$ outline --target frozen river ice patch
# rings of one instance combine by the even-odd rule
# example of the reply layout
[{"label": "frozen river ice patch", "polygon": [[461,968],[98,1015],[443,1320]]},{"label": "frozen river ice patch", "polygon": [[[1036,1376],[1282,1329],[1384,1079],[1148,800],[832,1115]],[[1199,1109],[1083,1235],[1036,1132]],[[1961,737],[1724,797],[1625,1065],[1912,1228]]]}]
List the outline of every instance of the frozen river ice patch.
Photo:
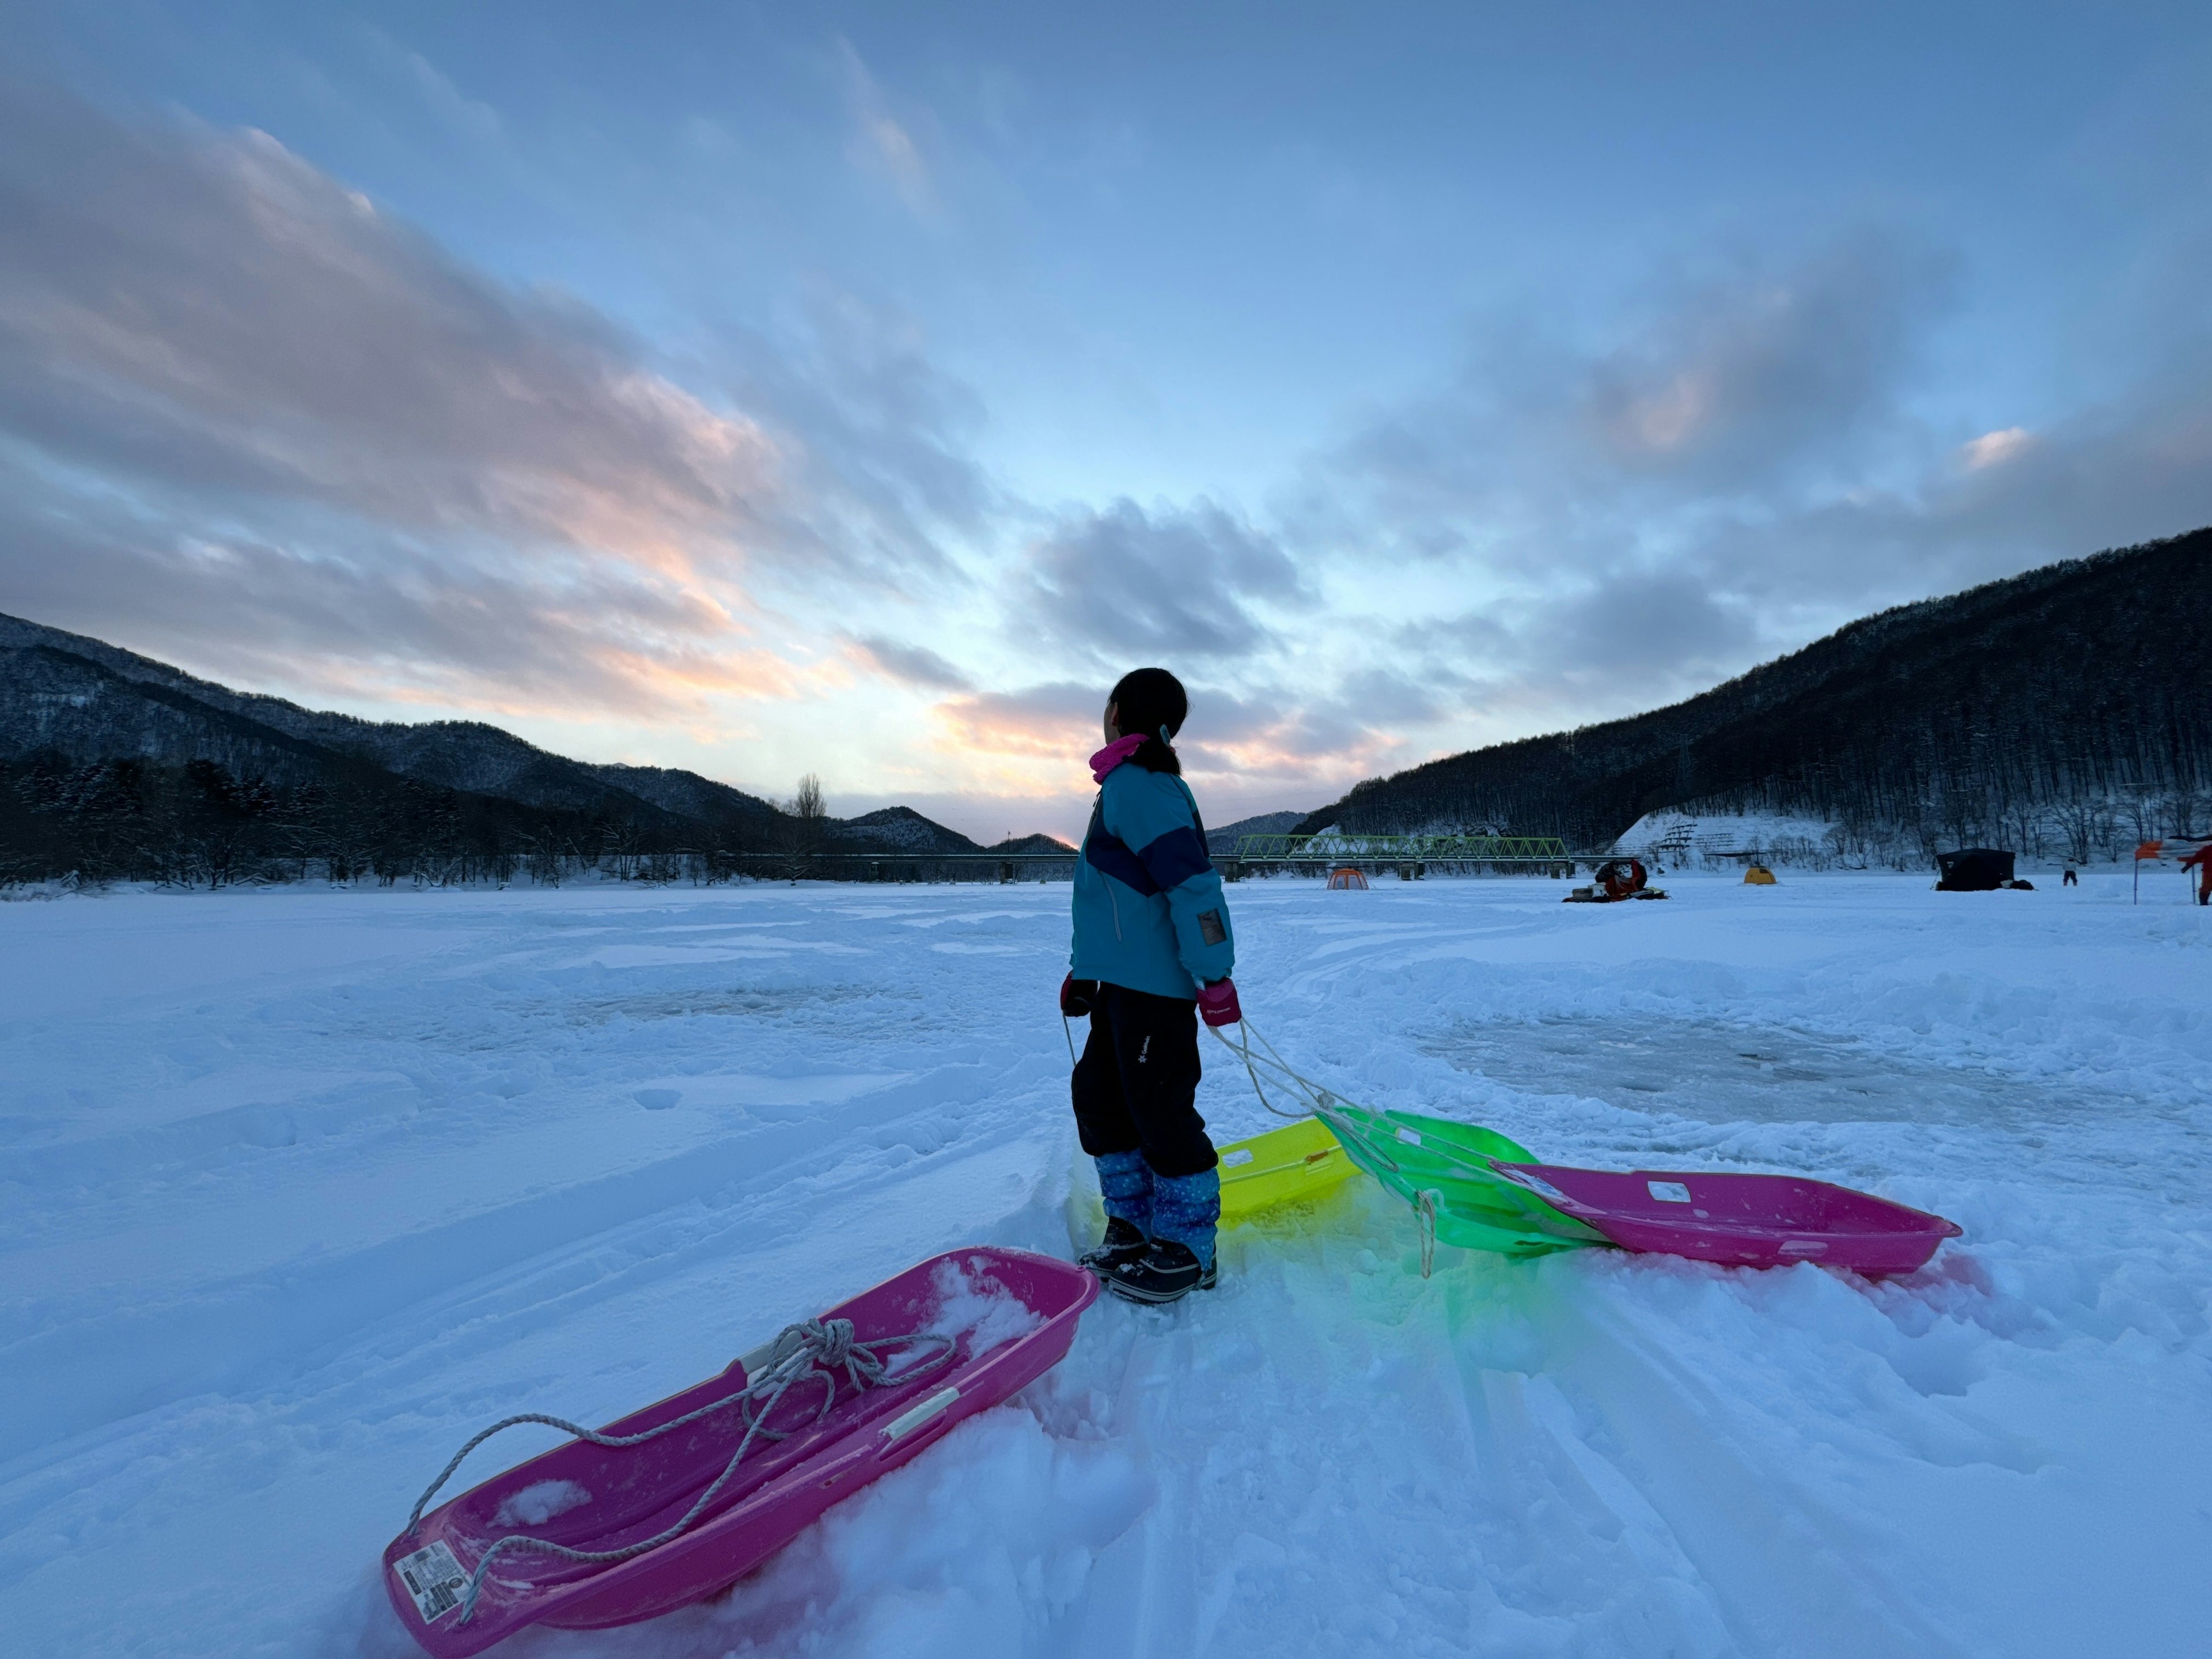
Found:
[{"label": "frozen river ice patch", "polygon": [[[501,1651],[535,1655],[955,1654],[2067,1655],[2194,1651],[2212,1624],[2211,936],[2203,914],[2093,874],[2081,890],[1938,896],[1919,877],[1801,877],[1769,890],[1690,877],[1664,905],[1562,907],[1547,880],[1383,882],[1363,894],[1281,880],[1234,888],[1245,1007],[1301,1068],[1362,1102],[1486,1121],[1560,1164],[1802,1170],[1939,1211],[1967,1229],[1920,1275],[1872,1285],[1806,1266],[1764,1274],[1592,1252],[1520,1264],[1446,1249],[1424,1282],[1411,1220],[1374,1189],[1225,1236],[1222,1289],[1167,1311],[1098,1305],[1062,1367],[831,1516],[721,1600],[619,1632],[524,1635]],[[1066,888],[754,887],[489,893],[131,894],[0,907],[0,1620],[25,1652],[154,1656],[409,1653],[373,1570],[420,1487],[476,1427],[518,1410],[602,1421],[711,1373],[774,1331],[936,1251],[980,1240],[1069,1253],[1091,1221],[1053,994],[1065,963]],[[1269,1122],[1226,1059],[1210,1060],[1200,1107],[1224,1139]]]}]

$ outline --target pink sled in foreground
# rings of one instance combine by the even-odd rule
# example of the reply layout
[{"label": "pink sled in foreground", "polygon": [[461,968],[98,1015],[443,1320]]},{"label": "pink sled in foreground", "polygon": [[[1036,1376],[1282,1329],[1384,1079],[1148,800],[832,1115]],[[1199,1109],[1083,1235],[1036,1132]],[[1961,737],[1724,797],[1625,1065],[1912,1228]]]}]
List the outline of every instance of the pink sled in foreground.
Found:
[{"label": "pink sled in foreground", "polygon": [[[814,1421],[823,1389],[797,1387],[763,1419],[788,1438],[760,1438],[720,1492],[680,1535],[623,1561],[598,1565],[515,1549],[497,1557],[473,1607],[463,1607],[465,1582],[496,1539],[520,1531],[584,1552],[615,1552],[659,1535],[682,1519],[729,1465],[748,1426],[734,1406],[635,1447],[609,1448],[574,1439],[481,1484],[428,1513],[384,1552],[386,1588],[404,1628],[434,1659],[463,1659],[531,1625],[592,1629],[631,1623],[712,1596],[767,1559],[832,1505],[909,1461],[964,1419],[1004,1401],[1064,1358],[1097,1284],[1085,1269],[1030,1252],[978,1247],[932,1258],[826,1312],[822,1320],[850,1319],[858,1345],[943,1323],[947,1296],[964,1291],[1012,1297],[1017,1334],[991,1332],[992,1321],[955,1334],[948,1361],[914,1365],[904,1381],[896,1363],[880,1383],[855,1392],[838,1383],[829,1412]],[[628,1437],[667,1424],[747,1387],[749,1360],[757,1372],[769,1359],[765,1348],[733,1363],[720,1374],[608,1425],[599,1433]]]}]

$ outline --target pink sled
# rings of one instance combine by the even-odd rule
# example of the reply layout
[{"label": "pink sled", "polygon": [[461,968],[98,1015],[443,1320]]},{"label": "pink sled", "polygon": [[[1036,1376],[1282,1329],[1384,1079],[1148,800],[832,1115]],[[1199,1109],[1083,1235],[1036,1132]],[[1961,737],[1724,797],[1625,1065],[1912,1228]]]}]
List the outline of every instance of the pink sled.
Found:
[{"label": "pink sled", "polygon": [[[683,1516],[726,1465],[744,1431],[734,1408],[638,1446],[614,1449],[574,1439],[477,1486],[428,1513],[384,1551],[386,1588],[404,1628],[434,1659],[463,1659],[531,1625],[597,1629],[647,1619],[714,1595],[776,1553],[830,1507],[909,1461],[966,1418],[1004,1401],[1057,1363],[1070,1348],[1080,1314],[1097,1295],[1097,1281],[1081,1267],[1026,1251],[978,1247],[931,1258],[822,1315],[853,1321],[858,1343],[924,1328],[939,1316],[939,1273],[947,1265],[1018,1300],[1038,1322],[1032,1329],[973,1354],[974,1331],[961,1334],[950,1362],[854,1395],[842,1386],[829,1416],[781,1441],[756,1444],[710,1508],[681,1536],[623,1563],[592,1565],[536,1553],[502,1553],[464,1623],[453,1580],[426,1583],[422,1567],[442,1545],[465,1577],[495,1539],[518,1530],[586,1551],[610,1551],[659,1534]],[[607,1425],[605,1433],[626,1436],[672,1420],[746,1386],[746,1362],[765,1364],[767,1350],[756,1350],[715,1376]],[[514,1495],[555,1480],[572,1483],[590,1498],[534,1526],[495,1518]],[[774,1424],[805,1424],[820,1390],[796,1390]]]},{"label": "pink sled", "polygon": [[1908,1273],[1924,1265],[1944,1240],[1961,1234],[1957,1224],[1878,1197],[1820,1181],[1790,1176],[1726,1172],[1601,1171],[1544,1164],[1497,1163],[1497,1170],[1626,1249],[1734,1265],[1773,1267],[1806,1260],[1872,1276]]}]

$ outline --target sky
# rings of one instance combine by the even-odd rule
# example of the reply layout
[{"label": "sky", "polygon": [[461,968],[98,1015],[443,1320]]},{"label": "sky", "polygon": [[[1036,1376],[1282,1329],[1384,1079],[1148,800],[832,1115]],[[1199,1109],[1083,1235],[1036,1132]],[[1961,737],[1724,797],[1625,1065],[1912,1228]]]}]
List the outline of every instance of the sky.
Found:
[{"label": "sky", "polygon": [[681,766],[779,799],[813,771],[840,813],[902,801],[974,836],[1081,830],[1105,693],[1127,668],[1161,663],[1192,689],[1181,752],[1209,823],[1328,803],[1356,781],[1480,744],[1638,712],[1689,696],[1879,608],[2212,522],[2212,12],[2199,5],[149,5],[0,3],[0,611],[103,638],[233,685],[382,719],[483,718],[578,758]]}]

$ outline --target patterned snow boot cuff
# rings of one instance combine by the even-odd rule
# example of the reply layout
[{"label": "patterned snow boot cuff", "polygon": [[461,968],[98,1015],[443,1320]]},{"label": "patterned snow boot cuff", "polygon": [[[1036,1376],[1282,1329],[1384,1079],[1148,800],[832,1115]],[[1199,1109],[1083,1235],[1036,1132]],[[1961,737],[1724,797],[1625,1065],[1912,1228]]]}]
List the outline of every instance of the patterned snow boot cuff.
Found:
[{"label": "patterned snow boot cuff", "polygon": [[1127,1221],[1149,1236],[1152,1232],[1154,1207],[1155,1177],[1139,1151],[1101,1155],[1094,1159],[1107,1216]]},{"label": "patterned snow boot cuff", "polygon": [[1180,1243],[1190,1249],[1205,1268],[1213,1266],[1216,1231],[1220,1213],[1220,1186],[1218,1170],[1209,1170],[1190,1176],[1152,1176],[1151,1234],[1153,1237]]}]

